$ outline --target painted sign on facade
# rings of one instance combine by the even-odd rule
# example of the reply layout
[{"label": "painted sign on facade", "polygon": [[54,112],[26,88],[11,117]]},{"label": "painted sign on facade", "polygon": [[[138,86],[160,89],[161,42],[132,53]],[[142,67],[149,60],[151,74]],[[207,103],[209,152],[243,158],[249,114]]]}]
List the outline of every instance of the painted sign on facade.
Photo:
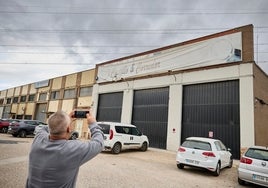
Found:
[{"label": "painted sign on facade", "polygon": [[162,73],[164,72],[181,70],[225,63],[232,62],[242,61],[242,36],[241,32],[231,34],[222,36],[191,44],[176,47],[152,53],[127,59],[112,63],[108,64],[100,65],[98,67],[97,83],[112,81],[116,81],[121,80],[126,78],[130,78],[152,74]]}]

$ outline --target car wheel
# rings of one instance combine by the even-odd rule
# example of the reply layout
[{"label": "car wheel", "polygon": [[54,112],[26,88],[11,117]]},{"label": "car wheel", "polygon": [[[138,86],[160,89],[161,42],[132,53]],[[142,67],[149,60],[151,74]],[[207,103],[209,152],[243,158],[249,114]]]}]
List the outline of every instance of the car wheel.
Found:
[{"label": "car wheel", "polygon": [[3,127],[2,130],[3,133],[7,133],[8,132],[8,128],[7,127]]},{"label": "car wheel", "polygon": [[142,144],[141,151],[146,151],[148,149],[148,145],[147,142],[145,142]]},{"label": "car wheel", "polygon": [[214,172],[214,176],[219,176],[220,174],[220,162],[218,162],[216,168]]},{"label": "car wheel", "polygon": [[245,181],[241,179],[238,177],[238,181],[239,185],[245,185]]},{"label": "car wheel", "polygon": [[180,169],[184,169],[184,165],[182,164],[177,164],[177,167]]},{"label": "car wheel", "polygon": [[77,134],[72,134],[70,138],[70,140],[76,140],[78,138]]},{"label": "car wheel", "polygon": [[117,142],[117,143],[114,144],[112,151],[113,154],[119,154],[121,150],[121,144]]},{"label": "car wheel", "polygon": [[233,164],[233,160],[231,156],[229,163],[228,168],[232,168]]},{"label": "car wheel", "polygon": [[26,136],[26,131],[22,130],[19,132],[19,136],[25,138]]}]

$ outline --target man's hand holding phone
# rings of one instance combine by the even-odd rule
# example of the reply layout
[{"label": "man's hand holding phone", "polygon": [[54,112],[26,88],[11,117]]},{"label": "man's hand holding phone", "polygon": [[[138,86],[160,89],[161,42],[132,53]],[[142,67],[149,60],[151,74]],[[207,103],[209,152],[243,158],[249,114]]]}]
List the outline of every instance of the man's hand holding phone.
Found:
[{"label": "man's hand holding phone", "polygon": [[74,116],[73,114],[74,118],[87,118],[87,115],[85,114],[89,114],[89,110],[75,110],[74,112]]},{"label": "man's hand holding phone", "polygon": [[95,118],[90,111],[90,109],[83,110],[79,110],[77,109],[73,111],[72,111],[70,115],[71,115],[72,118],[86,118],[89,125],[91,125],[91,124],[96,122],[96,119]]}]

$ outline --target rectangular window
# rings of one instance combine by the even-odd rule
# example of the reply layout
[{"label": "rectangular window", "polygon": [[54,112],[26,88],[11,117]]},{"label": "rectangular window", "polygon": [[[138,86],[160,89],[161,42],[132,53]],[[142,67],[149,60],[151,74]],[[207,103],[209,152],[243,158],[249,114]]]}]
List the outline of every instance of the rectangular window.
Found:
[{"label": "rectangular window", "polygon": [[13,103],[18,103],[18,97],[14,97],[13,99]]},{"label": "rectangular window", "polygon": [[29,95],[28,101],[34,101],[35,99],[35,94],[31,94],[33,95]]},{"label": "rectangular window", "polygon": [[51,100],[55,100],[60,98],[60,91],[52,91],[50,97]]},{"label": "rectangular window", "polygon": [[0,99],[0,105],[4,104],[4,99]]},{"label": "rectangular window", "polygon": [[210,151],[212,150],[211,147],[210,143],[201,141],[187,140],[183,142],[182,146],[188,148],[192,148],[202,150]]},{"label": "rectangular window", "polygon": [[261,160],[268,161],[268,151],[264,149],[254,148],[249,148],[245,155],[246,156],[252,158]]},{"label": "rectangular window", "polygon": [[84,88],[80,88],[80,95],[78,96],[82,97],[87,96],[92,96],[92,92],[93,88],[91,87],[82,87]]},{"label": "rectangular window", "polygon": [[106,124],[98,123],[98,124],[101,128],[104,134],[110,134],[110,125]]},{"label": "rectangular window", "polygon": [[21,102],[26,102],[26,96],[21,96],[20,101]]},{"label": "rectangular window", "polygon": [[39,97],[39,101],[46,101],[47,93],[40,93]]},{"label": "rectangular window", "polygon": [[6,104],[11,104],[11,100],[13,100],[11,98],[7,98],[7,100]]},{"label": "rectangular window", "polygon": [[75,89],[68,89],[64,91],[64,99],[75,98],[76,94],[75,93]]},{"label": "rectangular window", "polygon": [[23,115],[18,115],[17,114],[16,119],[23,119]]},{"label": "rectangular window", "polygon": [[24,119],[31,120],[32,119],[32,115],[26,115],[25,114]]}]

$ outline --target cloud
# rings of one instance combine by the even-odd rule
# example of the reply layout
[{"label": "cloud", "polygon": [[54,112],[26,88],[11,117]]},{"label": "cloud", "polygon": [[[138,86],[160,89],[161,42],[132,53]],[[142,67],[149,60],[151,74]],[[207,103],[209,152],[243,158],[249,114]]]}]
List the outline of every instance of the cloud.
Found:
[{"label": "cloud", "polygon": [[263,63],[257,64],[268,74],[267,56],[268,52],[268,28],[266,22],[268,18],[267,9],[268,1],[264,0],[253,1],[249,0],[187,0],[166,0],[163,4],[163,0],[119,0],[115,2],[110,0],[88,1],[77,0],[67,1],[60,0],[56,1],[51,0],[41,1],[24,1],[14,0],[8,1],[0,0],[0,61],[1,65],[0,76],[0,90],[20,85],[34,82],[92,68],[95,64],[173,44],[178,43],[244,25],[253,24],[255,33],[254,38],[256,55],[254,59]]}]

